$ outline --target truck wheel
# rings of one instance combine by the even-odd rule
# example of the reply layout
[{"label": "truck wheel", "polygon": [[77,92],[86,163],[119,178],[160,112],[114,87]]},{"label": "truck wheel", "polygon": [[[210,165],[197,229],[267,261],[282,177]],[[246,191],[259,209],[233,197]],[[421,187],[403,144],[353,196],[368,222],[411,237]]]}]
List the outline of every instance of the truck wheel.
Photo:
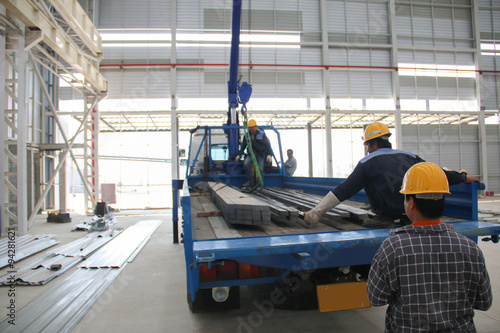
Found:
[{"label": "truck wheel", "polygon": [[249,295],[258,302],[269,301],[273,302],[275,308],[287,310],[311,310],[318,309],[318,304],[316,290],[315,286],[309,281],[302,281],[302,286],[297,290],[292,291],[288,288],[279,287],[273,284],[253,285],[248,285]]},{"label": "truck wheel", "polygon": [[239,309],[240,307],[240,289],[238,285],[234,287],[230,287],[229,296],[227,300],[223,302],[217,302],[213,299],[212,294],[212,289],[200,289],[196,292],[195,301],[191,301],[191,297],[188,290],[187,295],[187,300],[192,313],[226,311],[224,310]]}]

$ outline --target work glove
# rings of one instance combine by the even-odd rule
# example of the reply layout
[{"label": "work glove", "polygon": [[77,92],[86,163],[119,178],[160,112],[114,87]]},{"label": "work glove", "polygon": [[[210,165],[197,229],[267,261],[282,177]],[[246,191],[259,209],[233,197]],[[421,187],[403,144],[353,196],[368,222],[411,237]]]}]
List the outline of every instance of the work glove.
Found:
[{"label": "work glove", "polygon": [[305,213],[304,221],[309,225],[314,225],[318,223],[321,216],[331,209],[338,205],[340,202],[336,196],[330,191],[314,208],[309,211]]},{"label": "work glove", "polygon": [[268,163],[272,164],[272,156],[271,155],[267,155],[266,159]]},{"label": "work glove", "polygon": [[241,156],[242,155],[237,155],[234,160],[234,161],[238,162],[240,160]]}]

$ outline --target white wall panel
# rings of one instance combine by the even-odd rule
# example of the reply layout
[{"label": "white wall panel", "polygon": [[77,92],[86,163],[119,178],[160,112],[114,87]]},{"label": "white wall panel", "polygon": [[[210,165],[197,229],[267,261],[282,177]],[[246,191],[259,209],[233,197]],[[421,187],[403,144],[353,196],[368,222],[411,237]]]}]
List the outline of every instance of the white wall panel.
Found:
[{"label": "white wall panel", "polygon": [[302,27],[304,32],[317,32],[321,31],[320,8],[319,1],[313,0],[305,0],[307,1],[301,0],[303,1],[298,1],[298,9],[302,14]]},{"label": "white wall panel", "polygon": [[170,71],[164,68],[151,68],[147,69],[102,70],[101,72],[108,82],[108,99],[126,99],[135,98],[139,99],[154,98],[169,98],[170,92]]},{"label": "white wall panel", "polygon": [[416,78],[411,76],[402,76],[399,78],[400,90],[400,98],[403,99],[416,99],[417,95],[416,90]]},{"label": "white wall panel", "polygon": [[346,27],[348,33],[361,34],[368,34],[368,11],[366,3],[356,2],[346,2]]},{"label": "white wall panel", "polygon": [[471,14],[471,9],[467,8],[468,9],[455,8],[453,14],[454,20],[453,24],[454,28],[454,36],[458,38],[472,38],[473,34]]},{"label": "white wall panel", "polygon": [[456,78],[439,77],[437,80],[438,84],[438,99],[443,100],[457,100],[458,96],[457,95],[457,82]]},{"label": "white wall panel", "polygon": [[304,76],[305,84],[302,89],[303,89],[303,96],[307,98],[320,98],[324,96],[323,87],[323,78],[322,71],[316,71],[312,72],[308,71],[304,72]]},{"label": "white wall panel", "polygon": [[[433,9],[433,30],[429,31],[429,36],[433,35],[437,37],[453,38],[453,33],[452,12],[452,8],[446,7],[437,7]],[[432,15],[428,15],[428,19],[432,19]]]},{"label": "white wall panel", "polygon": [[436,60],[436,64],[443,65],[455,65],[456,63],[455,57],[455,53],[451,52],[436,52],[435,56]]},{"label": "white wall panel", "polygon": [[348,50],[344,48],[330,48],[329,51],[329,63],[330,65],[339,66],[345,66],[349,65],[348,58]]},{"label": "white wall panel", "polygon": [[369,17],[368,32],[371,34],[390,34],[389,28],[388,3],[380,3],[368,2],[368,13]]},{"label": "white wall panel", "polygon": [[330,87],[331,91],[330,94],[331,98],[349,98],[350,94],[350,89],[349,71],[342,71],[334,70],[336,71],[331,71],[329,76],[330,80]]},{"label": "white wall panel", "polygon": [[345,1],[328,1],[328,10],[326,14],[327,15],[328,31],[336,33],[345,33],[347,30],[346,21],[347,19],[346,14]]},{"label": "white wall panel", "polygon": [[396,4],[396,11],[397,14],[396,19],[396,27],[397,35],[407,36],[411,36],[413,32],[412,26],[411,7],[405,4]]},{"label": "white wall panel", "polygon": [[151,59],[164,60],[164,62],[168,62],[170,57],[170,46],[160,47],[155,46],[147,47],[144,46],[140,47],[121,47],[106,47],[104,50],[104,60],[100,63],[104,64],[108,63],[115,64],[120,63],[120,60],[127,60],[125,63],[132,63],[128,60],[137,60],[136,63],[147,63],[147,59]]},{"label": "white wall panel", "polygon": [[[201,94],[202,86],[204,82],[204,78],[202,70],[196,69],[177,68],[177,98],[200,98]],[[224,96],[224,92],[220,92],[220,96],[211,96],[214,97],[219,97]]]},{"label": "white wall panel", "polygon": [[476,95],[476,81],[475,79],[467,78],[458,78],[458,83],[459,91],[458,89],[459,96],[459,100],[468,101],[474,100],[473,101],[477,100]]},{"label": "white wall panel", "polygon": [[348,51],[349,65],[352,66],[370,66],[371,61],[370,60],[370,50],[368,49],[351,49]]},{"label": "white wall panel", "polygon": [[389,99],[393,97],[392,88],[392,72],[372,72],[373,80],[373,98],[378,99]]},{"label": "white wall panel", "polygon": [[391,55],[390,50],[386,50],[372,49],[371,52],[371,65],[374,66],[379,66],[388,67],[392,66]]},{"label": "white wall panel", "polygon": [[415,36],[424,36],[428,37],[433,35],[433,31],[432,12],[430,7],[418,6],[412,6],[412,34]]},{"label": "white wall panel", "polygon": [[355,71],[349,73],[350,78],[351,98],[361,98],[359,99],[368,98],[372,98],[372,88],[373,84],[371,74],[370,72],[353,72]]},{"label": "white wall panel", "polygon": [[104,1],[99,1],[99,18],[98,29],[109,28],[170,28],[170,0],[145,0],[141,1],[131,0],[108,0]]},{"label": "white wall panel", "polygon": [[402,126],[403,136],[403,149],[415,153],[425,160],[453,170],[458,170],[465,169],[472,175],[479,175],[479,149],[477,125],[460,125],[462,126],[444,124],[440,125],[422,125],[406,125]]},{"label": "white wall panel", "polygon": [[416,78],[417,86],[417,97],[418,99],[429,100],[436,99],[437,97],[437,93],[436,78],[430,77],[418,77]]},{"label": "white wall panel", "polygon": [[304,65],[321,65],[322,63],[322,59],[321,48],[319,47],[301,47],[301,64]]}]

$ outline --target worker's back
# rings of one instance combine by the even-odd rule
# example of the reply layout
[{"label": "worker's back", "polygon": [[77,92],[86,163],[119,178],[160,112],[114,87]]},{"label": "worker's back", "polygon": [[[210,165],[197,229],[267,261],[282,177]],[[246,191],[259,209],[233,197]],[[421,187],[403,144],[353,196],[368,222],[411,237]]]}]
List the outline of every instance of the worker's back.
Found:
[{"label": "worker's back", "polygon": [[333,191],[336,197],[341,201],[346,200],[364,188],[370,202],[371,208],[379,214],[392,218],[400,218],[404,213],[403,195],[399,193],[404,175],[409,168],[415,164],[423,161],[420,157],[413,153],[387,148],[381,148],[361,159],[356,167],[349,177]]}]

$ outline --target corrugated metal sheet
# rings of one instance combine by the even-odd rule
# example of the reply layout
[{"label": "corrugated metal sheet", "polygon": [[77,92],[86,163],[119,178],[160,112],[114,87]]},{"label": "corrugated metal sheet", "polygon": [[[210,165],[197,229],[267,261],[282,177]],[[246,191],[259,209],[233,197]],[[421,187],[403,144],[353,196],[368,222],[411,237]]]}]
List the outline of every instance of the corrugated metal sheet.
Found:
[{"label": "corrugated metal sheet", "polygon": [[[94,252],[119,234],[122,230],[109,230],[102,232],[93,232],[88,234],[84,237],[57,248],[41,257],[34,260],[16,270],[15,279],[15,283],[19,285],[42,285],[47,283],[56,277],[61,275],[69,269],[85,259]],[[9,285],[13,282],[10,278],[11,274],[8,273],[0,278],[0,284]],[[61,269],[55,271],[50,269],[52,264],[61,264]]]},{"label": "corrugated metal sheet", "polygon": [[104,1],[99,1],[99,18],[98,29],[109,28],[166,28],[170,27],[170,9],[171,5],[169,0],[144,0],[140,1],[132,0],[108,0]]},{"label": "corrugated metal sheet", "polygon": [[[12,244],[14,244],[15,255],[13,257],[16,263],[25,258],[59,243],[59,241],[54,240],[55,235],[39,235],[35,236],[31,235],[25,235],[20,237],[16,237]],[[9,246],[9,239],[5,237],[0,243],[0,269],[8,265],[9,257]]]},{"label": "corrugated metal sheet", "polygon": [[16,312],[16,325],[10,325],[6,319],[0,323],[0,331],[5,333],[10,332],[45,332],[49,333],[58,332],[69,332],[78,322],[105,291],[125,266],[118,268],[107,268],[94,270],[84,269],[79,269],[65,280],[57,283],[39,296],[27,304]]},{"label": "corrugated metal sheet", "polygon": [[[124,268],[139,252],[162,221],[155,220],[151,221],[141,221],[130,227],[102,249],[97,252],[95,256],[102,259],[106,262],[104,253],[116,258],[108,249],[113,248],[127,252],[128,256],[119,267],[102,267],[95,269],[80,268],[64,280],[57,283],[20,309],[16,313],[16,325],[9,324],[7,319],[0,323],[0,332],[44,332],[48,333],[59,332],[70,332],[96,302],[116,278]],[[123,244],[123,239],[131,240],[127,247]],[[130,235],[120,239],[129,230]],[[134,235],[141,234],[142,238]],[[115,247],[113,243],[120,244]]]},{"label": "corrugated metal sheet", "polygon": [[149,238],[162,222],[161,220],[152,220],[148,221],[143,221],[139,222],[135,225],[128,228],[111,242],[107,244],[95,254],[88,259],[79,267],[88,268],[113,267],[121,267],[137,248],[140,248]]}]

